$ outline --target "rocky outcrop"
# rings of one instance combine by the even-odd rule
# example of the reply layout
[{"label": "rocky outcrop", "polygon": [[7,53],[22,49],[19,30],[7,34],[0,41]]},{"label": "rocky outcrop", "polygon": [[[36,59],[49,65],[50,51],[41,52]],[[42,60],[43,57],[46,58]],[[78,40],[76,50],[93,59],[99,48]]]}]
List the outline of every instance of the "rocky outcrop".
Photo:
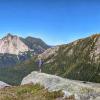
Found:
[{"label": "rocky outcrop", "polygon": [[11,85],[8,85],[8,84],[1,81],[0,82],[0,89],[5,87],[9,87]]},{"label": "rocky outcrop", "polygon": [[16,36],[17,35],[13,35],[9,33],[8,34],[8,35],[1,39],[0,40],[0,52],[1,54],[5,54],[5,53],[18,55],[18,54],[29,51],[34,51],[34,53],[38,54],[43,52],[48,48],[50,48],[50,46],[48,46],[45,42],[40,39],[31,37],[24,38]]},{"label": "rocky outcrop", "polygon": [[64,93],[65,94],[64,97],[65,98],[69,96],[73,96],[73,94],[76,99],[77,100],[95,100],[95,99],[100,97],[100,84],[86,83],[78,81],[74,81],[72,80],[66,79],[53,75],[51,75],[43,73],[36,72],[32,72],[32,73],[25,77],[22,81],[21,85],[32,83],[34,84],[38,83],[46,88],[50,91],[55,91],[62,90]]},{"label": "rocky outcrop", "polygon": [[12,67],[15,66],[20,63],[24,61],[28,60],[35,55],[45,52],[43,51],[50,47],[51,46],[48,46],[45,42],[40,39],[31,37],[24,38],[14,35],[13,35],[9,33],[7,33],[9,34],[1,39],[0,40],[0,67],[10,67],[8,66]]},{"label": "rocky outcrop", "polygon": [[58,51],[59,47],[60,46],[57,46],[50,48],[46,50],[42,53],[39,55],[37,56],[40,57],[43,59],[46,59],[51,56],[55,56],[57,51]]},{"label": "rocky outcrop", "polygon": [[[43,60],[47,60],[47,62],[46,63],[50,63],[53,62],[55,59],[53,57],[55,57],[57,55],[57,52],[59,50],[59,46],[52,47],[44,51],[44,52],[38,55],[38,59],[40,57],[41,59],[43,59]],[[51,58],[51,59],[50,58]],[[48,59],[48,60],[47,59]]]},{"label": "rocky outcrop", "polygon": [[8,34],[7,36],[1,39],[0,40],[0,53],[4,53],[3,54],[5,53],[18,55],[20,53],[25,52],[30,50],[30,48],[22,42],[18,36],[13,36],[15,35]]}]

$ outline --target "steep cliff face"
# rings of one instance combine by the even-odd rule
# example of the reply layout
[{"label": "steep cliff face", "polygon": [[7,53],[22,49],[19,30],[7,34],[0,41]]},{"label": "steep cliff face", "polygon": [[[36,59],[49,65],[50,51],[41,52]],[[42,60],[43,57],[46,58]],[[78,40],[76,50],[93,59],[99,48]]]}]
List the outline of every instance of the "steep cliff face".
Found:
[{"label": "steep cliff face", "polygon": [[29,59],[35,55],[41,53],[48,48],[50,47],[44,42],[40,39],[35,38],[31,37],[24,38],[16,36],[17,35],[13,35],[9,33],[7,33],[9,34],[1,39],[0,40],[0,67],[4,67],[15,66],[15,65],[20,63],[24,61]]},{"label": "steep cliff face", "polygon": [[13,54],[17,55],[23,52],[29,51],[31,49],[29,47],[22,42],[18,36],[14,36],[10,34],[7,35],[7,36],[1,39],[0,40],[0,53],[1,53],[5,54],[3,53]]}]

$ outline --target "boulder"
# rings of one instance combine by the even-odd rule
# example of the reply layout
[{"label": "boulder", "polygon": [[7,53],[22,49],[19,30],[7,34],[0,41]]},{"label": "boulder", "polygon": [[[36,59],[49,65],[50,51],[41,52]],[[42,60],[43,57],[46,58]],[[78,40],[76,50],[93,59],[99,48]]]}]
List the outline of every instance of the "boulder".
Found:
[{"label": "boulder", "polygon": [[[62,78],[58,76],[54,75],[44,74],[46,73],[40,73],[35,71],[33,72],[27,76],[22,80],[21,85],[28,84],[30,83],[37,84],[37,83],[43,86],[50,91],[55,91],[62,90],[63,93],[64,91],[64,98],[72,96],[74,96],[76,100],[91,100],[89,99],[93,100],[98,97],[100,96],[100,84],[92,83],[84,83],[80,81],[76,81]],[[91,99],[92,98],[94,99]]]},{"label": "boulder", "polygon": [[1,81],[0,82],[0,89],[3,88],[11,86],[9,85],[8,84]]}]

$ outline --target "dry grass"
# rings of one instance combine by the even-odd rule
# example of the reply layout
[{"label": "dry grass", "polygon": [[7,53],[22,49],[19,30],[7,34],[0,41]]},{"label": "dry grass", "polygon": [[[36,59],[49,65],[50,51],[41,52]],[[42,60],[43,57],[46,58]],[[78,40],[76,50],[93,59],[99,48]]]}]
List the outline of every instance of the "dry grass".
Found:
[{"label": "dry grass", "polygon": [[56,100],[58,98],[62,98],[63,97],[63,93],[60,91],[49,92],[46,88],[45,90],[43,86],[42,88],[39,84],[34,85],[30,84],[31,85],[16,86],[12,87],[8,87],[0,90],[0,100]]}]

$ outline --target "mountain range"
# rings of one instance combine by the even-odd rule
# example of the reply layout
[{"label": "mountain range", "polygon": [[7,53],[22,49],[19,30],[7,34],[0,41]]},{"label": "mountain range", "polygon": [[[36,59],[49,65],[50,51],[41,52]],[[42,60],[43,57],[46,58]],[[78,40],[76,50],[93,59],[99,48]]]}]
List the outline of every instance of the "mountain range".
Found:
[{"label": "mountain range", "polygon": [[48,48],[51,46],[49,46],[44,42],[40,39],[31,37],[24,38],[16,36],[17,35],[13,35],[9,33],[8,32],[7,36],[6,36],[1,39],[0,40],[0,67],[8,67],[13,66],[17,64],[19,64],[19,63],[31,58],[31,57],[35,55],[43,52]]},{"label": "mountain range", "polygon": [[[55,46],[49,46],[44,42],[41,39],[30,37],[25,38],[16,36],[17,35],[8,34],[8,35],[1,39],[0,40],[0,100],[15,100],[13,99],[20,100],[41,100],[93,100],[100,100],[100,47],[100,34],[95,34],[89,37],[88,37],[74,41],[68,44],[66,44]],[[41,58],[41,62],[42,60],[41,73],[40,70],[39,63],[38,63]]]},{"label": "mountain range", "polygon": [[[87,81],[91,82],[95,82],[100,83],[100,34],[94,34],[92,36],[77,40],[68,44],[65,44],[57,46],[50,47],[50,46],[44,44],[46,43],[42,42],[44,45],[43,47],[41,46],[43,49],[45,46],[45,49],[42,53],[38,52],[38,54],[34,55],[30,57],[26,60],[21,63],[17,63],[16,67],[15,65],[11,67],[4,67],[0,68],[0,80],[10,84],[15,85],[19,84],[24,76],[28,75],[29,73],[33,71],[37,71],[39,70],[37,62],[39,56],[42,60],[43,61],[42,72],[46,72],[45,73],[57,75],[62,77],[76,80],[80,80],[85,82]],[[34,44],[31,39],[30,41],[31,43],[32,41],[32,45],[27,47],[29,47],[31,50],[34,46]],[[22,43],[24,43],[28,45],[29,42],[26,42],[26,41]],[[22,41],[27,40],[25,39],[21,38]],[[28,40],[29,38],[31,37],[28,37]],[[13,76],[12,78],[10,77]]]}]

